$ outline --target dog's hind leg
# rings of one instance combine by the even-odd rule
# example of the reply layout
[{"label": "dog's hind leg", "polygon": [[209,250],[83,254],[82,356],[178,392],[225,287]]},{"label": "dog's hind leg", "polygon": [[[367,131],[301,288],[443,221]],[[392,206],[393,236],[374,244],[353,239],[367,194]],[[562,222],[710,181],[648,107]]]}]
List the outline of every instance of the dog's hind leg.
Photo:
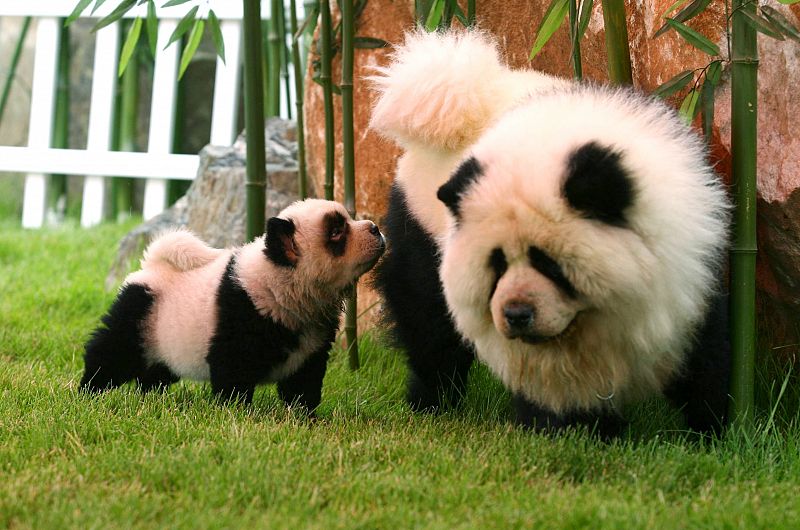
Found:
[{"label": "dog's hind leg", "polygon": [[154,300],[153,294],[143,285],[130,284],[123,287],[108,312],[102,319],[102,325],[95,330],[85,347],[85,369],[80,384],[81,390],[97,392],[117,387],[135,378],[145,370],[143,324],[152,307]]}]

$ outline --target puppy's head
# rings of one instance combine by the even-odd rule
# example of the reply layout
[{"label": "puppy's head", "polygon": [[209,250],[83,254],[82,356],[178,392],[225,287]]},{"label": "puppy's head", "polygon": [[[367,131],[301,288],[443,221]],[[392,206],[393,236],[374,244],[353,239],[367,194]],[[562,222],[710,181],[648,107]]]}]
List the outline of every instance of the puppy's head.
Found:
[{"label": "puppy's head", "polygon": [[296,281],[325,285],[337,291],[351,284],[362,274],[370,270],[385,250],[385,239],[373,221],[354,221],[343,206],[333,201],[307,199],[292,204],[267,222],[264,252],[268,259],[276,265],[291,270]]}]

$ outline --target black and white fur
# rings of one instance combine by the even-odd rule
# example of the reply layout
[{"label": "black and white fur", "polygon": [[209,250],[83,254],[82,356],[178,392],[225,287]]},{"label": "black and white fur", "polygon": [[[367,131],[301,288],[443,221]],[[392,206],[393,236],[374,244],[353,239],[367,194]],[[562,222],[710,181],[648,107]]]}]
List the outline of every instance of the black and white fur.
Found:
[{"label": "black and white fur", "polygon": [[384,250],[384,238],[372,221],[352,221],[342,206],[330,201],[310,200],[294,203],[267,223],[266,234],[239,249],[212,249],[185,230],[166,233],[147,248],[141,269],[127,277],[116,299],[85,347],[85,371],[80,385],[83,390],[100,391],[113,388],[135,379],[143,391],[167,386],[181,378],[210,381],[214,393],[223,398],[251,402],[255,385],[276,381],[280,396],[289,404],[296,403],[312,411],[320,404],[322,382],[326,369],[329,351],[338,329],[343,293],[358,277],[372,267]]},{"label": "black and white fur", "polygon": [[[406,149],[398,165],[386,227],[392,246],[376,277],[398,337],[410,357],[409,401],[419,408],[438,406],[448,394],[461,394],[473,350],[515,395],[518,422],[546,430],[582,423],[597,425],[602,435],[615,434],[622,425],[621,410],[627,403],[662,392],[683,409],[690,427],[701,431],[714,430],[724,423],[728,379],[727,306],[720,280],[727,242],[728,200],[695,135],[663,104],[630,90],[577,85],[532,72],[512,71],[501,65],[491,40],[474,33],[412,34],[391,63],[373,79],[380,93],[371,124]],[[413,334],[413,329],[438,321],[443,332]],[[436,278],[425,289],[414,289],[420,278]]]}]

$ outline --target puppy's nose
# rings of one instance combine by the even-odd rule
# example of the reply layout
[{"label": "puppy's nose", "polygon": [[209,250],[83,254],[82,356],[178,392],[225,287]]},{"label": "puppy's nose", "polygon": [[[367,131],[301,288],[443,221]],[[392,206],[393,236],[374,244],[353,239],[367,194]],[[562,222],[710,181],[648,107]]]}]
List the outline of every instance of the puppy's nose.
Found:
[{"label": "puppy's nose", "polygon": [[380,231],[378,226],[374,223],[371,223],[369,230],[370,233],[376,236],[380,235]]},{"label": "puppy's nose", "polygon": [[533,321],[534,315],[534,309],[530,305],[518,303],[513,303],[503,307],[503,314],[507,324],[512,332],[516,331],[520,332],[525,331],[529,328]]}]

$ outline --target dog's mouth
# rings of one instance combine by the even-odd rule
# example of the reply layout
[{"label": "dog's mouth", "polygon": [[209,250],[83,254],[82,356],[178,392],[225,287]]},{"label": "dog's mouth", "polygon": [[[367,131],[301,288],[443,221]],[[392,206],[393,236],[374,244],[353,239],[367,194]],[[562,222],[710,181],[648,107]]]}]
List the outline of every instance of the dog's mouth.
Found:
[{"label": "dog's mouth", "polygon": [[518,339],[527,344],[534,345],[541,345],[562,340],[573,334],[576,328],[576,324],[578,313],[572,320],[560,333],[554,335],[546,336],[533,333],[519,332],[511,332],[506,335],[507,339],[514,340]]},{"label": "dog's mouth", "polygon": [[382,234],[378,236],[378,243],[369,257],[358,266],[358,270],[357,277],[367,272],[373,268],[385,252],[386,248],[386,241]]}]

